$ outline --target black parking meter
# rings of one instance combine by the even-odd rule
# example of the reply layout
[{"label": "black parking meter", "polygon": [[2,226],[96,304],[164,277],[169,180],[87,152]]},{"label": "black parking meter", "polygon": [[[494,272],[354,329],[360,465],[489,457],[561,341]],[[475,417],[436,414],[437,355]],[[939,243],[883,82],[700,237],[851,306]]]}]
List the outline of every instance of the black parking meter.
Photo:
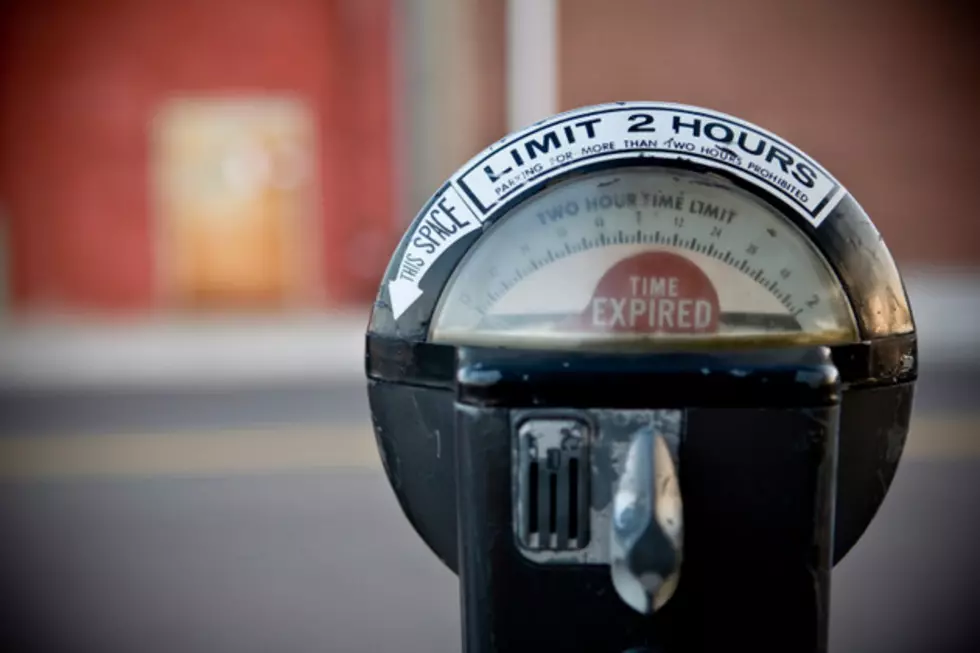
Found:
[{"label": "black parking meter", "polygon": [[386,472],[407,517],[432,550],[460,577],[464,653],[553,651],[598,653],[705,651],[740,647],[784,653],[827,650],[830,570],[866,529],[892,481],[907,434],[917,363],[914,324],[899,272],[869,218],[841,185],[815,161],[779,137],[729,115],[675,104],[617,103],[564,113],[500,141],[465,165],[430,200],[405,234],[384,277],[367,334],[368,389],[377,439]]}]

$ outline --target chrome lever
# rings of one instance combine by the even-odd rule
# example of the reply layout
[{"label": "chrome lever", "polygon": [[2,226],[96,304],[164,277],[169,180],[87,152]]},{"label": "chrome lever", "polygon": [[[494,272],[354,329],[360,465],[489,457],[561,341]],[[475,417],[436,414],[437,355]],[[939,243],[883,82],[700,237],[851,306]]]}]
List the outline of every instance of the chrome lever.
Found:
[{"label": "chrome lever", "polygon": [[621,599],[640,613],[650,614],[662,607],[673,595],[678,583],[683,555],[683,507],[676,461],[668,442],[668,436],[676,442],[680,426],[680,414],[676,420],[661,417],[652,424],[637,431],[630,442],[624,466],[614,493],[610,559],[613,583]]}]

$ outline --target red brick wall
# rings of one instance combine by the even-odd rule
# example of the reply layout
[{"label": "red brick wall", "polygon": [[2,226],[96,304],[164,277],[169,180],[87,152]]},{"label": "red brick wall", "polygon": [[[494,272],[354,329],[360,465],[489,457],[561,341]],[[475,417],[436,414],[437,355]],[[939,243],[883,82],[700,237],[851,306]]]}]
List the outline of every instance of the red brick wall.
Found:
[{"label": "red brick wall", "polygon": [[[322,285],[331,302],[355,301],[371,297],[391,241],[391,77],[388,0],[167,0],[29,0],[7,5],[0,15],[0,197],[8,215],[12,302],[18,308],[148,309],[154,306],[154,268],[149,186],[149,129],[155,112],[172,94],[285,93],[305,99],[317,114],[323,215]],[[357,236],[361,253],[352,257],[347,246]]]},{"label": "red brick wall", "polygon": [[835,0],[823,3],[804,3],[781,0],[741,0],[737,2],[650,2],[646,0],[560,1],[560,88],[562,109],[605,101],[647,99],[698,104],[742,116],[782,135],[814,156],[847,186],[876,222],[900,264],[945,263],[980,264],[980,223],[975,210],[976,180],[980,178],[980,132],[973,127],[980,102],[980,46],[967,3],[910,2],[902,0]]}]

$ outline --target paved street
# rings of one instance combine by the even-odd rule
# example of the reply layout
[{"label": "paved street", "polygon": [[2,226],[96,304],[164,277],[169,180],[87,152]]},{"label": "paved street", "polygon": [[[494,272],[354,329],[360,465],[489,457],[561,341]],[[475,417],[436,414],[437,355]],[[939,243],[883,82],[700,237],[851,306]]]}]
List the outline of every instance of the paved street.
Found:
[{"label": "paved street", "polygon": [[[379,471],[333,469],[318,472],[157,478],[84,480],[4,485],[0,494],[0,586],[4,595],[2,624],[8,641],[2,650],[110,653],[249,653],[423,651],[434,653],[458,651],[459,633],[455,578],[431,556],[401,516]],[[980,461],[966,462],[917,461],[904,464],[881,514],[858,547],[839,565],[834,577],[833,651],[966,653],[970,627],[977,639],[976,607],[980,602],[980,565],[976,557]]]},{"label": "paved street", "polygon": [[[215,390],[104,392],[85,390],[4,393],[0,398],[0,575],[2,650],[85,653],[248,653],[421,651],[435,653],[459,651],[458,599],[454,577],[427,551],[403,518],[379,468],[361,383],[327,383]],[[976,555],[980,524],[980,415],[971,405],[974,374],[924,376],[908,453],[881,513],[857,547],[834,573],[833,651],[866,653],[963,652],[980,637],[975,616],[980,600],[980,564]]]}]

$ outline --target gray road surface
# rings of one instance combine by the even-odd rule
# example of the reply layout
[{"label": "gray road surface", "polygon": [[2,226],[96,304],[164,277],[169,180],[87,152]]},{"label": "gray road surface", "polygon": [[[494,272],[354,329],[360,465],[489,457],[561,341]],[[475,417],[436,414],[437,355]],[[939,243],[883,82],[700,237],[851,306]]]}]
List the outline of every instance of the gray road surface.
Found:
[{"label": "gray road surface", "polygon": [[[214,653],[403,652],[448,653],[460,650],[456,579],[431,556],[404,521],[382,476],[376,471],[336,470],[317,473],[5,484],[0,491],[0,590],[3,596],[3,650],[85,653]],[[977,554],[980,461],[964,462],[915,462],[904,465],[880,515],[860,545],[839,565],[834,577],[833,651],[867,653],[968,652],[968,643],[980,641],[977,607],[980,603],[980,563]]]},{"label": "gray road surface", "polygon": [[[38,444],[32,456],[62,457],[47,477],[0,480],[0,650],[53,653],[163,653],[454,652],[460,650],[456,579],[426,550],[402,516],[376,462],[369,434],[344,435],[344,424],[367,424],[367,408],[361,383],[223,389],[92,392],[0,392],[0,446],[0,456]],[[861,543],[835,570],[832,640],[835,653],[967,652],[980,638],[980,456],[947,453],[905,460],[881,513]],[[970,415],[966,432],[977,419],[975,370],[923,375],[916,411],[942,417]],[[205,431],[232,428],[231,447],[244,451],[248,461],[232,464],[228,436],[207,440]],[[89,471],[106,463],[95,476],[63,475],[87,451]],[[280,436],[299,452],[290,459],[271,462],[268,451],[280,445]],[[265,428],[266,434],[238,442],[234,428]],[[944,428],[941,422],[923,422],[936,432],[918,434],[923,443]],[[285,433],[289,425],[311,426],[314,435]],[[102,461],[103,453],[119,453],[118,460]]]}]

